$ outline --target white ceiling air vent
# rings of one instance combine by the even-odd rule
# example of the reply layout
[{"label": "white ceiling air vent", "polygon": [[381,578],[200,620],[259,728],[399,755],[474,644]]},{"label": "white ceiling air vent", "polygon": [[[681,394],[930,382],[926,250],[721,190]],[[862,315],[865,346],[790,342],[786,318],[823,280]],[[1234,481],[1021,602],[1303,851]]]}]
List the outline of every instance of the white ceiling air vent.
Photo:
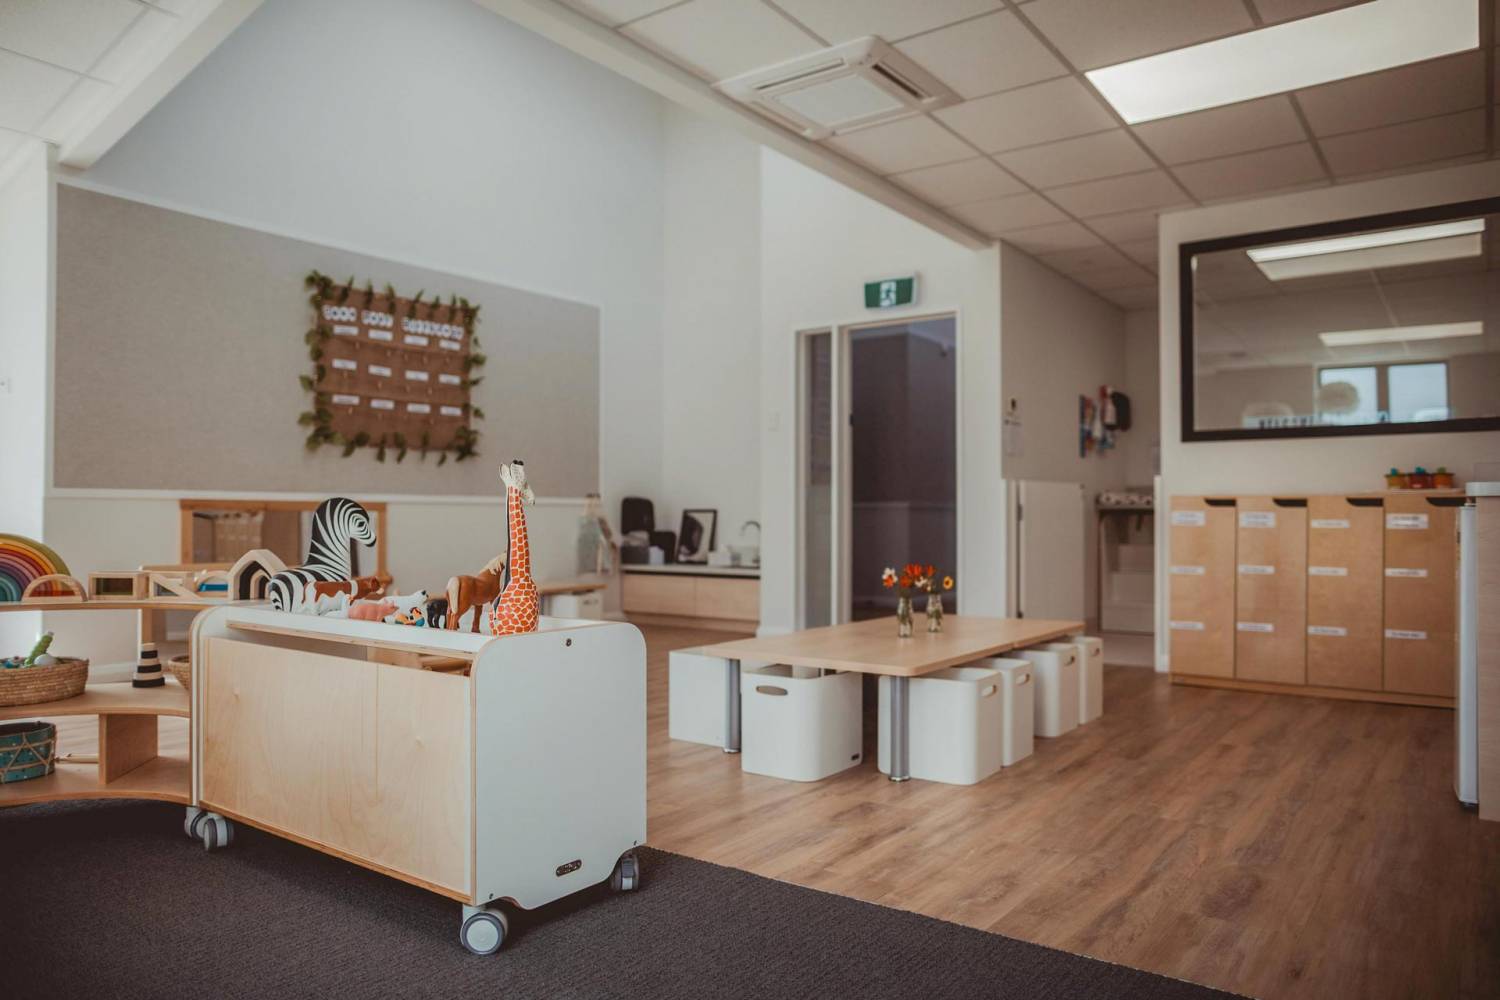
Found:
[{"label": "white ceiling air vent", "polygon": [[957,103],[960,97],[917,64],[879,38],[865,37],[770,67],[749,72],[715,84],[720,91],[807,138],[820,139],[866,125]]}]

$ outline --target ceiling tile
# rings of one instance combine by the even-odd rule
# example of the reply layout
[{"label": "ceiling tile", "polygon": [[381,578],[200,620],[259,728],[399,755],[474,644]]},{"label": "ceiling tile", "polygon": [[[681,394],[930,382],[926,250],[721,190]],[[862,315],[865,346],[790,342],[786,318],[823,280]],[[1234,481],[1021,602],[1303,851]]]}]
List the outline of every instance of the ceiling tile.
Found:
[{"label": "ceiling tile", "polygon": [[1078,222],[1063,223],[1004,233],[1003,240],[1031,254],[1042,254],[1101,245],[1101,240]]},{"label": "ceiling tile", "polygon": [[1129,263],[1119,267],[1087,272],[1074,276],[1075,280],[1096,291],[1106,291],[1134,286],[1138,287],[1154,283],[1156,277],[1140,265]]},{"label": "ceiling tile", "polygon": [[870,0],[779,0],[779,6],[830,43],[837,44],[868,35],[875,35],[892,42],[1003,7],[1001,0]]},{"label": "ceiling tile", "polygon": [[1064,273],[1073,274],[1102,269],[1126,266],[1130,260],[1115,248],[1102,244],[1094,246],[1062,251],[1043,255],[1038,258],[1049,266]]},{"label": "ceiling tile", "polygon": [[1195,196],[1203,200],[1212,200],[1274,190],[1312,181],[1324,179],[1326,175],[1311,145],[1306,142],[1175,167],[1177,176]]},{"label": "ceiling tile", "polygon": [[143,65],[152,52],[160,51],[167,35],[181,23],[176,17],[154,10],[147,10],[144,15],[133,24],[119,41],[97,63],[91,75],[113,82],[120,82],[128,73]]},{"label": "ceiling tile", "polygon": [[999,12],[912,38],[896,46],[965,98],[970,99],[1067,74],[1068,68],[1010,11]]},{"label": "ceiling tile", "polygon": [[1365,0],[1252,0],[1258,12],[1267,24],[1290,20],[1325,12],[1342,7],[1351,6]]},{"label": "ceiling tile", "polygon": [[1133,126],[1134,131],[1165,163],[1172,164],[1224,156],[1246,151],[1291,143],[1305,139],[1306,135],[1287,95],[1275,95],[1270,97],[1158,120]]},{"label": "ceiling tile", "polygon": [[891,180],[934,205],[945,206],[1000,197],[1024,191],[1025,186],[988,159],[982,157],[973,159],[915,170],[893,176]]},{"label": "ceiling tile", "polygon": [[692,0],[651,15],[622,28],[622,33],[714,82],[752,70],[782,62],[823,47],[809,35],[767,5],[740,0]]},{"label": "ceiling tile", "polygon": [[1183,192],[1169,175],[1159,169],[1083,183],[1049,190],[1047,195],[1068,211],[1080,217],[1108,214],[1134,209],[1149,208],[1178,203],[1184,200]]},{"label": "ceiling tile", "polygon": [[923,115],[913,116],[853,131],[827,140],[827,144],[860,161],[882,174],[893,174],[974,157],[974,150],[935,122]]},{"label": "ceiling tile", "polygon": [[86,72],[144,8],[130,0],[5,0],[0,6],[0,45],[7,49],[80,72]]},{"label": "ceiling tile", "polygon": [[1108,0],[1036,0],[1021,10],[1078,69],[1086,70],[1114,64],[1255,28],[1242,0]]},{"label": "ceiling tile", "polygon": [[958,206],[949,209],[950,213],[990,235],[1061,221],[1067,218],[1064,213],[1035,193],[1016,195]]},{"label": "ceiling tile", "polygon": [[1163,209],[1156,209],[1107,215],[1090,219],[1089,226],[1106,239],[1118,243],[1133,240],[1151,239],[1155,241],[1158,231],[1158,218],[1159,212],[1173,206],[1164,206]]},{"label": "ceiling tile", "polygon": [[1153,271],[1157,270],[1159,263],[1159,244],[1157,239],[1153,237],[1143,239],[1126,241],[1117,244],[1120,251],[1125,255]]},{"label": "ceiling tile", "polygon": [[1032,147],[998,155],[996,159],[1009,170],[1035,187],[1044,188],[1148,169],[1155,165],[1152,160],[1129,133],[1122,129]]},{"label": "ceiling tile", "polygon": [[34,129],[79,78],[76,74],[21,56],[0,50],[0,127],[29,132]]},{"label": "ceiling tile", "polygon": [[1473,51],[1444,58],[1353,78],[1297,92],[1298,99],[1313,131],[1320,137],[1481,107],[1486,103],[1485,52]]},{"label": "ceiling tile", "polygon": [[562,0],[566,5],[607,26],[614,27],[650,14],[671,5],[676,0]]},{"label": "ceiling tile", "polygon": [[1049,81],[967,102],[934,112],[938,117],[986,152],[999,152],[1116,127],[1118,123],[1095,97],[1076,79],[1070,77]]},{"label": "ceiling tile", "polygon": [[1327,138],[1319,143],[1335,175],[1342,177],[1466,155],[1484,150],[1486,145],[1486,112],[1481,109]]}]

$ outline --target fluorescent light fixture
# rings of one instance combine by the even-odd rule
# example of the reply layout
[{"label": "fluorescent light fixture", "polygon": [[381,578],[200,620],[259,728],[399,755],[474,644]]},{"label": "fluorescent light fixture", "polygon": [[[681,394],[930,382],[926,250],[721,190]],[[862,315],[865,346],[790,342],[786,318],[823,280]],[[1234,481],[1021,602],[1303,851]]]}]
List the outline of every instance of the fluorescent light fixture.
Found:
[{"label": "fluorescent light fixture", "polygon": [[1246,253],[1269,279],[1275,281],[1477,257],[1483,253],[1482,236],[1486,226],[1483,217],[1448,222],[1248,249]]},{"label": "fluorescent light fixture", "polygon": [[1319,337],[1326,347],[1347,347],[1442,339],[1482,335],[1484,331],[1482,320],[1452,323],[1318,333]]},{"label": "fluorescent light fixture", "polygon": [[1363,233],[1299,243],[1280,244],[1248,250],[1247,254],[1257,263],[1269,261],[1335,253],[1471,234],[1483,233],[1486,221],[1480,218],[1428,225]]},{"label": "fluorescent light fixture", "polygon": [[1479,46],[1478,0],[1372,0],[1361,4],[1087,72],[1087,77],[1129,125],[1303,88],[1472,49]]}]

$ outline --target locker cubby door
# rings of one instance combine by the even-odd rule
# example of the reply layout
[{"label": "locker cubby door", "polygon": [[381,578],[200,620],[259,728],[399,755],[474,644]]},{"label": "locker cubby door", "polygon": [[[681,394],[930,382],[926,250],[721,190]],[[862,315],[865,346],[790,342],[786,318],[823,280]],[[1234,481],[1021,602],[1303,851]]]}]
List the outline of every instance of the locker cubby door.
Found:
[{"label": "locker cubby door", "polygon": [[1457,558],[1456,506],[1445,505],[1461,499],[1400,494],[1387,497],[1385,505],[1384,589],[1384,687],[1386,691],[1454,697],[1456,680]]},{"label": "locker cubby door", "polygon": [[1169,654],[1173,673],[1226,678],[1234,676],[1235,501],[1231,498],[1173,496],[1170,502],[1169,531],[1170,558],[1169,571]]},{"label": "locker cubby door", "polygon": [[1306,621],[1307,507],[1305,498],[1240,497],[1237,509],[1237,539],[1235,649],[1235,678],[1246,680],[1300,685],[1306,683]]},{"label": "locker cubby door", "polygon": [[1307,680],[1310,685],[1365,690],[1382,690],[1384,641],[1381,617],[1376,611],[1383,603],[1384,510],[1381,497],[1318,496],[1309,498],[1307,578]]}]

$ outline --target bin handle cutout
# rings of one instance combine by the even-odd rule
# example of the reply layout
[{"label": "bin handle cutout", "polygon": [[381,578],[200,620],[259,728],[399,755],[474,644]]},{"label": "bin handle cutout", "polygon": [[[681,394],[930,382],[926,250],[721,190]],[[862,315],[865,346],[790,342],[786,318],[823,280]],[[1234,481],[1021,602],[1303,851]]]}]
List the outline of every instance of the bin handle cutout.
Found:
[{"label": "bin handle cutout", "polygon": [[1020,686],[1030,682],[1031,677],[1030,673],[1023,673],[1018,675],[1016,682],[1016,686]]},{"label": "bin handle cutout", "polygon": [[995,694],[997,690],[996,686],[993,683],[980,689],[979,696],[980,698],[988,697]]},{"label": "bin handle cutout", "polygon": [[789,692],[784,688],[777,687],[770,685],[757,685],[754,690],[758,693],[776,696],[786,696]]}]

